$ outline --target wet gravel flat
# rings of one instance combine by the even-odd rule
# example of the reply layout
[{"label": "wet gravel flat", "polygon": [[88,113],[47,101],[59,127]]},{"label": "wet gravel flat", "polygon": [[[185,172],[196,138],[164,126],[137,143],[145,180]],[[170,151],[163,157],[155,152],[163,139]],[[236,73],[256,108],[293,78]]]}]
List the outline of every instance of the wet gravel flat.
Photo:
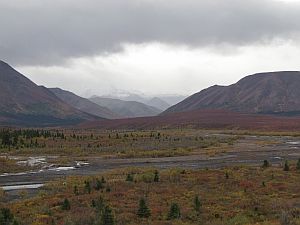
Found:
[{"label": "wet gravel flat", "polygon": [[220,168],[237,165],[262,165],[262,160],[267,160],[272,164],[278,165],[283,164],[285,160],[298,160],[300,157],[300,138],[288,137],[250,136],[246,136],[224,153],[211,157],[207,155],[194,155],[173,157],[153,158],[145,158],[123,159],[112,158],[108,159],[100,157],[93,157],[87,158],[89,164],[87,164],[77,168],[67,168],[60,170],[52,169],[48,169],[41,171],[36,171],[32,173],[27,173],[0,175],[0,187],[15,185],[40,184],[59,178],[63,178],[72,175],[93,175],[112,169],[130,167],[145,167],[168,168],[178,167],[190,169],[205,168]]}]

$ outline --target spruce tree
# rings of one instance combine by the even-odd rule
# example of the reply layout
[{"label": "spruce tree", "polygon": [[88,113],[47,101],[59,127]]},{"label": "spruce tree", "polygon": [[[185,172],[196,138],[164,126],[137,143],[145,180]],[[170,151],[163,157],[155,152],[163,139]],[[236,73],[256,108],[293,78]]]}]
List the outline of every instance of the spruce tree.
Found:
[{"label": "spruce tree", "polygon": [[71,209],[70,203],[68,199],[65,199],[62,205],[62,209],[65,210],[70,210],[70,207]]},{"label": "spruce tree", "polygon": [[91,186],[89,181],[85,181],[85,190],[89,195],[91,192]]},{"label": "spruce tree", "polygon": [[104,186],[103,185],[102,181],[101,181],[98,179],[96,179],[96,183],[95,188],[97,190],[103,189]]},{"label": "spruce tree", "polygon": [[19,222],[16,220],[14,220],[13,223],[13,225],[19,225]]},{"label": "spruce tree", "polygon": [[298,159],[297,166],[296,165],[297,170],[300,170],[300,159]]},{"label": "spruce tree", "polygon": [[127,174],[126,181],[131,182],[133,182],[134,178],[132,174]]},{"label": "spruce tree", "polygon": [[225,178],[228,179],[229,179],[229,175],[227,171],[225,174]]},{"label": "spruce tree", "polygon": [[11,209],[5,208],[1,208],[0,211],[0,224],[3,225],[8,225],[12,223],[10,222],[13,222],[14,217],[10,210]]},{"label": "spruce tree", "polygon": [[171,207],[170,208],[169,214],[168,215],[168,219],[170,220],[175,219],[179,219],[181,216],[180,209],[177,203],[172,203]]},{"label": "spruce tree", "polygon": [[286,159],[284,167],[284,171],[289,171],[290,170],[289,165],[287,160]]},{"label": "spruce tree", "polygon": [[106,206],[102,215],[101,220],[101,225],[114,225],[115,223],[114,217],[111,209],[109,206]]},{"label": "spruce tree", "polygon": [[159,173],[156,169],[154,176],[154,182],[159,182]]},{"label": "spruce tree", "polygon": [[76,186],[75,184],[74,189],[73,191],[75,195],[79,195],[79,191],[77,185]]},{"label": "spruce tree", "polygon": [[6,131],[3,131],[2,136],[2,145],[4,145],[6,147],[10,147],[11,143],[10,136],[10,132],[8,130],[4,130]]},{"label": "spruce tree", "polygon": [[270,166],[270,162],[269,164],[268,160],[264,160],[263,164],[263,168],[266,168]]},{"label": "spruce tree", "polygon": [[140,198],[139,204],[139,208],[137,214],[140,218],[149,218],[151,215],[150,209],[148,207],[144,198],[142,198],[141,200]]},{"label": "spruce tree", "polygon": [[200,196],[196,196],[194,199],[194,207],[195,211],[200,212],[201,208],[202,205],[200,200],[199,197]]},{"label": "spruce tree", "polygon": [[104,200],[102,196],[101,195],[98,199],[94,200],[92,200],[92,207],[96,208],[101,214],[102,214],[105,208],[105,204]]}]

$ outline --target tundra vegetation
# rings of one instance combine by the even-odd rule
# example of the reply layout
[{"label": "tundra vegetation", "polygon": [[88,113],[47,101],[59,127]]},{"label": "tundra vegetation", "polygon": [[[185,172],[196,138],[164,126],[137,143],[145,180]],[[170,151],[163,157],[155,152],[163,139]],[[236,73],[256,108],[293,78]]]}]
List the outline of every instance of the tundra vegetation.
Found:
[{"label": "tundra vegetation", "polygon": [[153,158],[192,155],[194,154],[203,153],[210,155],[220,154],[238,141],[241,137],[237,135],[207,135],[206,131],[184,129],[137,131],[114,131],[92,130],[73,130],[67,129],[61,130],[23,129],[0,129],[0,159],[2,164],[0,172],[8,172],[8,168],[13,172],[29,169],[18,164],[17,166],[13,159],[7,156],[39,156],[44,155],[51,156],[60,156],[54,163],[65,164],[77,157],[81,158],[94,156],[98,156],[108,158]]},{"label": "tundra vegetation", "polygon": [[[7,192],[0,189],[0,225],[105,225],[114,224],[118,225],[133,224],[141,225],[145,224],[166,225],[170,224],[237,225],[295,225],[300,224],[300,161],[287,160],[283,159],[281,165],[272,163],[267,160],[261,160],[261,165],[249,166],[230,166],[218,169],[194,169],[174,168],[170,169],[148,168],[130,168],[114,169],[91,176],[68,176],[48,182],[34,194],[19,190],[19,198],[12,200]],[[9,156],[19,156],[50,155],[63,156],[67,158],[93,156],[109,158],[159,157],[201,154],[211,156],[222,154],[243,139],[243,135],[255,135],[251,132],[233,131],[219,131],[219,135],[206,135],[209,131],[186,129],[179,129],[148,131],[111,131],[89,130],[40,130],[28,129],[24,130],[2,129],[0,133],[1,173],[26,170],[26,166],[16,164],[16,160]],[[267,136],[272,134],[258,132],[257,135]],[[263,145],[272,144],[267,141]],[[54,160],[62,160],[62,156]],[[274,136],[281,136],[277,132]]]},{"label": "tundra vegetation", "polygon": [[[40,190],[39,194],[33,197],[28,196],[17,201],[12,201],[2,196],[0,205],[1,211],[0,219],[7,222],[1,224],[32,224],[36,225],[59,224],[63,225],[76,224],[94,225],[99,224],[203,224],[211,225],[220,224],[234,225],[238,224],[279,225],[300,223],[299,192],[300,175],[297,166],[297,162],[289,162],[289,170],[284,170],[285,166],[271,166],[265,167],[263,163],[260,167],[251,167],[241,166],[222,169],[186,170],[178,168],[161,170],[151,168],[136,168],[116,169],[94,176],[75,176],[50,182]],[[159,181],[155,178],[159,172]],[[127,175],[131,174],[130,180]],[[225,174],[229,174],[227,178]]]}]

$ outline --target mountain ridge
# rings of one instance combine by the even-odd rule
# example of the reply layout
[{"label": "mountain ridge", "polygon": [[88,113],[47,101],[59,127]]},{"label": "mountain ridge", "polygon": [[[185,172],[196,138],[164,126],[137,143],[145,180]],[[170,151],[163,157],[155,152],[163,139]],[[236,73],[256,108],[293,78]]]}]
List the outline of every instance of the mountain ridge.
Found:
[{"label": "mountain ridge", "polygon": [[97,96],[97,97],[114,99],[118,99],[124,101],[130,102],[131,101],[142,103],[146,105],[154,107],[163,111],[170,107],[171,105],[160,97],[157,96],[153,97],[142,95],[131,93],[126,93],[128,94],[118,96],[112,95],[107,95]]},{"label": "mountain ridge", "polygon": [[62,88],[47,88],[52,92],[59,98],[70,105],[79,110],[96,116],[108,119],[114,119],[119,118],[119,116],[107,108],[94,103],[91,101],[85,98],[79,96],[69,91],[61,89]]},{"label": "mountain ridge", "polygon": [[58,98],[44,86],[39,86],[37,85],[25,76],[13,68],[8,64],[0,60],[0,119],[1,117],[0,124],[11,125],[48,126],[57,125],[76,124],[86,120],[92,120],[99,119],[101,118],[80,111],[67,104]]},{"label": "mountain ridge", "polygon": [[300,89],[298,88],[300,84],[300,71],[280,71],[278,72],[271,72],[259,73],[247,76],[238,81],[237,83],[226,86],[215,85],[205,89],[187,98],[181,102],[171,107],[162,113],[164,115],[169,113],[180,112],[204,109],[222,109],[240,112],[251,113],[273,113],[300,112]]},{"label": "mountain ridge", "polygon": [[157,115],[163,111],[154,107],[146,105],[146,104],[140,102],[132,101],[126,101],[118,99],[109,98],[105,98],[97,96],[92,96],[89,100],[101,106],[107,107],[108,108],[115,113],[119,115],[123,118],[143,117],[148,116],[153,116]]}]

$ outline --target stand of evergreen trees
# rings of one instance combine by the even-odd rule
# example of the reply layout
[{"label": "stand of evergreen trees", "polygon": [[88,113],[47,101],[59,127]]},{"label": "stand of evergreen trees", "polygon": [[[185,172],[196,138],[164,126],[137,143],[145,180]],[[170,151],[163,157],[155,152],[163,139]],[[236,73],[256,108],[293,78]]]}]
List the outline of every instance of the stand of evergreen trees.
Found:
[{"label": "stand of evergreen trees", "polygon": [[53,131],[38,129],[13,129],[3,128],[5,129],[0,129],[0,148],[7,148],[23,146],[26,147],[43,147],[43,145],[39,144],[38,143],[37,139],[40,138],[56,138],[65,139],[65,136],[63,132],[57,131]]}]

